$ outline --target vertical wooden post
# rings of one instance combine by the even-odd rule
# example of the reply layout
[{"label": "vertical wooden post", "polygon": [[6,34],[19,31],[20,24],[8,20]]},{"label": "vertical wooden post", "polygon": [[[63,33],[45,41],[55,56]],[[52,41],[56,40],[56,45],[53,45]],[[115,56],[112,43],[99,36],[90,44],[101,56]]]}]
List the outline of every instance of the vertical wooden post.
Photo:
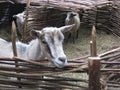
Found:
[{"label": "vertical wooden post", "polygon": [[90,56],[93,56],[93,52],[92,47],[93,47],[93,43],[94,42],[90,41]]},{"label": "vertical wooden post", "polygon": [[101,90],[100,85],[100,58],[98,57],[89,57],[89,62],[88,60],[89,65],[88,63],[89,67],[89,90]]},{"label": "vertical wooden post", "polygon": [[[11,35],[12,43],[13,54],[16,58],[17,57],[17,53],[16,40],[17,36],[15,23],[13,20],[12,25],[12,37]],[[18,62],[19,61],[15,60],[15,67],[19,67]],[[21,81],[21,78],[17,78],[18,81]],[[21,88],[21,86],[17,86],[20,88]],[[17,73],[19,73],[18,71]]]},{"label": "vertical wooden post", "polygon": [[92,50],[91,53],[92,51],[91,55],[92,57],[97,56],[96,41],[96,29],[94,25],[93,24],[92,31],[92,41],[91,50]]},{"label": "vertical wooden post", "polygon": [[24,27],[22,31],[22,41],[25,42],[25,31],[27,27],[28,14],[28,12],[30,5],[30,0],[27,0],[26,10],[25,15],[26,16],[25,19],[24,23]]},{"label": "vertical wooden post", "polygon": [[14,56],[18,56],[17,55],[16,42],[17,35],[16,32],[16,28],[14,20],[12,23],[12,37],[11,35],[12,42],[13,54]]},{"label": "vertical wooden post", "polygon": [[96,31],[95,26],[93,26],[92,31],[92,41],[90,43],[90,48],[91,58],[90,56],[88,61],[89,71],[89,90],[101,90],[100,85],[100,58],[98,57],[97,56],[96,41]]}]

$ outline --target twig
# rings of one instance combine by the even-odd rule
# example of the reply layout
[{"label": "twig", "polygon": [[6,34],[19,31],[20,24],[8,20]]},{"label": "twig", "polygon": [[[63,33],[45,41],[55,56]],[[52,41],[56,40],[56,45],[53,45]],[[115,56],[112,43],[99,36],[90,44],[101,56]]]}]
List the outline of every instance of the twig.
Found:
[{"label": "twig", "polygon": [[24,28],[22,32],[22,41],[25,42],[25,32],[27,28],[27,25],[28,21],[27,23],[28,17],[28,12],[30,5],[30,0],[27,0],[27,5],[25,15],[26,15],[24,23]]}]

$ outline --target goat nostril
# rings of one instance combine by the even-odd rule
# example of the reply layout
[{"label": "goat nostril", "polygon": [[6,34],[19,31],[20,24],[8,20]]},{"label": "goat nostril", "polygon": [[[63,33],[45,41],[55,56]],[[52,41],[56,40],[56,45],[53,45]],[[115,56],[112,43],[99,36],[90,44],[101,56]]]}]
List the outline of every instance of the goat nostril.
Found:
[{"label": "goat nostril", "polygon": [[66,59],[65,57],[60,57],[58,58],[61,62],[65,63]]}]

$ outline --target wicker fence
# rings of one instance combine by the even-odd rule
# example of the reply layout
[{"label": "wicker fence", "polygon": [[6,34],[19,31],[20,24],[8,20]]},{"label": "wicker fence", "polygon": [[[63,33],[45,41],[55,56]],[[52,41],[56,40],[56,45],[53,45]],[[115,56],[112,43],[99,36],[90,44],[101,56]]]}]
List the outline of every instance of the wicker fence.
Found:
[{"label": "wicker fence", "polygon": [[[90,58],[89,56],[83,57],[78,59],[68,60],[68,64],[65,68],[60,69],[53,67],[48,67],[47,62],[49,61],[47,60],[36,61],[24,60],[16,57],[12,58],[0,58],[0,88],[3,89],[16,89],[20,88],[25,89],[38,88],[44,90],[44,89],[51,90],[49,89],[58,90],[62,90],[67,89],[72,90],[76,89],[80,90],[87,90],[85,89],[94,90],[99,90],[102,88],[106,89],[108,88],[112,88],[112,90],[119,90],[120,86],[120,68],[120,62],[119,64],[120,58],[120,48],[118,48],[102,54],[101,55],[97,55],[96,48],[96,40],[95,27],[93,27],[92,37],[92,41],[90,43],[91,49],[90,47],[91,53]],[[87,17],[86,21],[90,21],[91,22],[96,23],[97,27],[103,25],[110,31],[114,33],[119,34],[119,20],[117,22],[113,22],[114,20],[119,19],[118,15],[119,11],[119,9],[115,7],[120,3],[115,3],[113,4],[108,4],[107,9],[108,7],[109,11],[106,9],[108,11],[103,11],[104,8],[106,8],[106,7],[98,8],[91,11],[90,12],[92,16],[93,17],[88,18],[88,16],[91,15],[87,12],[83,14],[85,14],[84,18],[86,18]],[[30,7],[30,9],[29,13],[38,12],[38,10],[40,10],[39,14],[34,13],[33,15],[31,14],[28,15],[29,17],[35,16],[43,19],[45,20],[39,20],[42,22],[38,23],[33,23],[30,17],[29,19],[28,18],[29,23],[28,21],[29,26],[34,26],[33,29],[37,29],[36,27],[40,25],[41,25],[41,28],[46,25],[46,21],[48,26],[51,21],[51,17],[56,17],[54,23],[58,18],[60,22],[59,21],[59,25],[63,25],[64,15],[61,11],[56,10],[56,13],[60,13],[61,14],[56,14],[54,12],[48,11],[52,9],[49,9],[41,8],[42,10],[39,8],[34,7]],[[87,75],[88,72],[89,78],[84,79],[77,77],[72,77],[71,73],[76,74],[80,76],[82,74]],[[47,13],[47,14],[52,15],[49,17],[40,17]],[[106,16],[106,12],[109,17],[107,18],[103,18],[103,12]],[[63,17],[59,18],[57,17],[61,17],[58,15],[63,15]],[[31,39],[29,37],[25,39],[27,40]],[[96,10],[100,12],[96,14]],[[96,21],[96,18],[102,18],[104,19],[97,19]],[[110,24],[105,22],[110,21]],[[115,0],[115,2],[118,2],[118,0]],[[95,12],[95,14],[91,13],[91,12]],[[34,19],[35,22],[38,19]],[[50,13],[54,13],[55,14],[48,14]],[[112,27],[115,28],[117,29],[112,29]],[[111,11],[116,13],[111,13]],[[29,30],[24,32],[29,32]],[[109,29],[108,26],[111,26]],[[38,15],[40,14],[41,16]],[[103,21],[98,21],[101,20]]]},{"label": "wicker fence", "polygon": [[[114,90],[113,87],[116,90],[119,88],[120,88],[120,80],[118,71],[119,72],[120,71],[119,67],[120,55],[120,48],[115,49],[97,56],[96,49],[96,40],[95,27],[93,27],[91,46],[91,57],[88,56],[84,57],[78,59],[68,60],[68,65],[65,67],[61,69],[53,67],[48,67],[47,63],[49,61],[47,60],[35,61],[25,60],[15,57],[11,59],[12,58],[0,58],[0,88],[3,89],[17,89],[15,88],[29,89],[34,88],[32,89],[38,88],[44,90],[58,89],[59,90],[67,89],[72,90],[76,89],[79,90],[79,89],[84,90],[88,89],[91,90],[101,90],[101,85],[103,89],[108,88],[113,88],[110,90]],[[79,75],[88,73],[89,77],[88,79],[83,79],[79,77],[72,77],[70,73]]]},{"label": "wicker fence", "polygon": [[[82,26],[89,27],[91,28],[93,24],[96,24],[96,28],[99,30],[102,30],[107,32],[108,33],[112,33],[116,35],[120,36],[120,32],[119,27],[120,29],[119,20],[119,16],[120,8],[119,10],[120,5],[120,1],[118,0],[112,0],[105,2],[101,3],[103,4],[96,3],[94,7],[89,7],[89,9],[85,8],[84,9],[80,3],[80,7],[78,7],[77,10],[75,6],[74,9],[76,10],[73,10],[74,11],[79,13],[80,14],[81,24]],[[60,6],[58,4],[60,3],[48,2],[42,2],[37,5],[38,4],[32,4],[32,5],[28,7],[27,12],[28,10],[27,17],[27,24],[23,34],[25,43],[26,42],[29,41],[33,38],[31,36],[30,38],[29,31],[32,29],[36,30],[40,30],[44,27],[49,26],[55,26],[59,27],[64,25],[64,21],[66,16],[66,14],[68,11],[72,11],[72,10],[71,8],[67,8],[67,6],[64,6],[64,4]],[[78,2],[77,5],[79,4]],[[63,6],[65,7],[60,7]],[[62,4],[61,2],[60,4]],[[72,1],[71,2],[72,4]]]}]

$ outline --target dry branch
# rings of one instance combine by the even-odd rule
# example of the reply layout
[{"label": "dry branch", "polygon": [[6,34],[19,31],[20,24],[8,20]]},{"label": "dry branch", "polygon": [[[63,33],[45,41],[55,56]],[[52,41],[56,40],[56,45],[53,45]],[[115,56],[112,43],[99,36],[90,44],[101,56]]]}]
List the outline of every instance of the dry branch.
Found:
[{"label": "dry branch", "polygon": [[15,23],[13,20],[12,25],[12,37],[11,35],[12,43],[13,55],[16,56],[17,56],[16,41],[17,36]]},{"label": "dry branch", "polygon": [[28,17],[28,12],[30,5],[30,0],[27,0],[27,5],[26,9],[25,14],[26,15],[24,23],[24,27],[22,31],[22,41],[25,42],[25,32],[27,28],[27,25],[28,21],[27,23]]}]

